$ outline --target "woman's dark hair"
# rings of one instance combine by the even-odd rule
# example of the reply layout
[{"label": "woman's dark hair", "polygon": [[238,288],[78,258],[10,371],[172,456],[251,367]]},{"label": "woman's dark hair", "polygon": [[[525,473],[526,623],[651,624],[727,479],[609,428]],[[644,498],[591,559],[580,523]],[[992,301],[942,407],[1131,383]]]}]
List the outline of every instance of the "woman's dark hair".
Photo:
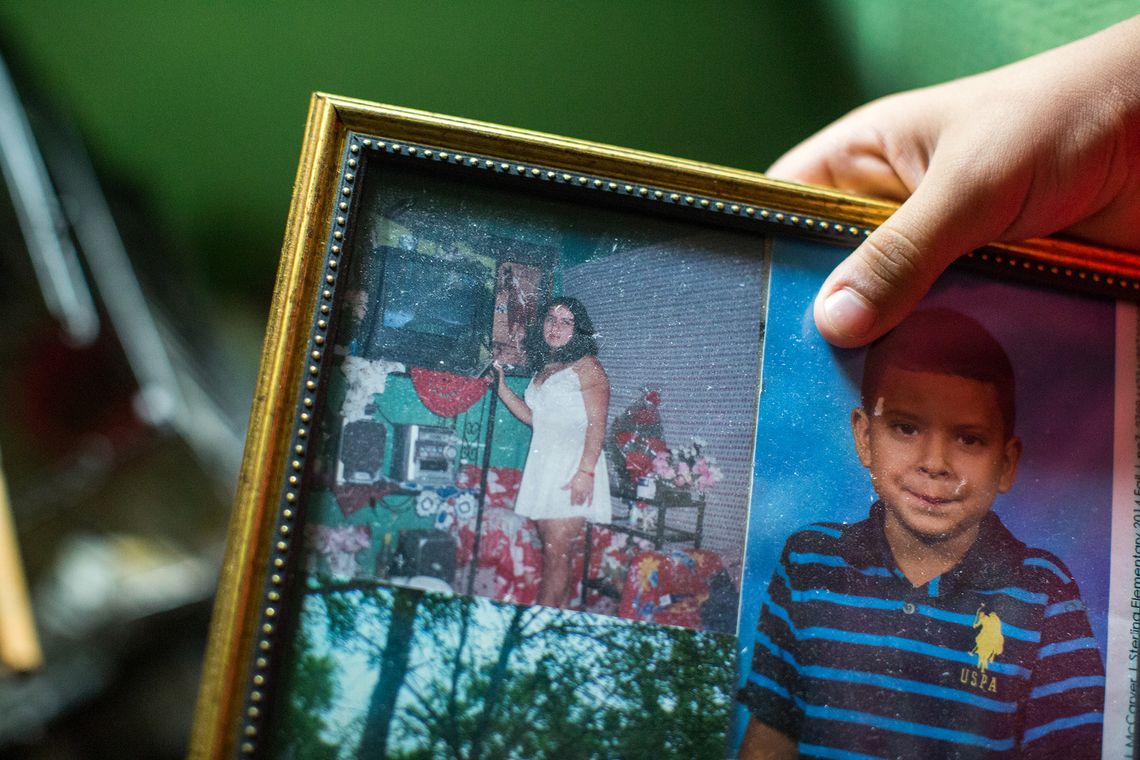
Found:
[{"label": "woman's dark hair", "polygon": [[[571,363],[587,355],[597,355],[598,349],[594,336],[595,330],[584,306],[579,300],[573,297],[564,296],[553,299],[542,307],[538,312],[540,316],[528,332],[525,346],[529,364],[533,371],[537,371],[549,363]],[[558,349],[552,349],[546,342],[543,332],[545,318],[555,306],[562,306],[571,312],[574,318],[574,332],[569,342]]]}]

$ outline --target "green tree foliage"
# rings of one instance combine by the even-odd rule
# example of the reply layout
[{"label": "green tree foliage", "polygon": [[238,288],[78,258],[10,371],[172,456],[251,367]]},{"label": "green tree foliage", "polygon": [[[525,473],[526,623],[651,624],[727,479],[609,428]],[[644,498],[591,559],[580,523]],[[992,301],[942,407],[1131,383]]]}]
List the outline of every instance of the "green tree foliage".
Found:
[{"label": "green tree foliage", "polygon": [[[305,702],[316,736],[339,746],[339,758],[388,757],[403,760],[486,760],[504,758],[719,758],[725,755],[734,671],[735,638],[540,607],[519,607],[477,598],[447,596],[380,587],[333,590],[312,595],[301,628],[309,627],[287,691],[301,710],[296,691],[303,686],[305,657],[332,660],[336,670],[325,679],[342,685],[337,699]],[[297,759],[332,757],[303,745],[294,743]],[[345,683],[376,679],[370,689],[346,689]],[[281,724],[279,733],[298,732]]]},{"label": "green tree foliage", "polygon": [[295,666],[286,698],[282,702],[279,721],[280,731],[277,735],[273,755],[277,757],[311,758],[315,760],[336,760],[339,756],[338,745],[326,739],[327,727],[323,716],[333,703],[337,690],[334,678],[337,674],[336,662],[331,656],[312,654],[309,643],[303,632],[295,640]]}]

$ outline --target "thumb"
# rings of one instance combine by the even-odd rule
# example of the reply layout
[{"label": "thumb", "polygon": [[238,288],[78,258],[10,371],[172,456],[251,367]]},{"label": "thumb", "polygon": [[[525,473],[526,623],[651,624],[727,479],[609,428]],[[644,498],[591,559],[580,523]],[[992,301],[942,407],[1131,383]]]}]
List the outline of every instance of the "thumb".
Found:
[{"label": "thumb", "polygon": [[986,224],[986,211],[1001,211],[985,203],[985,189],[971,193],[962,189],[977,186],[977,177],[971,182],[963,178],[941,180],[932,172],[926,175],[913,194],[828,276],[814,302],[814,316],[817,327],[827,341],[839,347],[854,347],[868,343],[894,327],[910,313],[942,272],[957,258],[1001,235],[1002,224]]}]

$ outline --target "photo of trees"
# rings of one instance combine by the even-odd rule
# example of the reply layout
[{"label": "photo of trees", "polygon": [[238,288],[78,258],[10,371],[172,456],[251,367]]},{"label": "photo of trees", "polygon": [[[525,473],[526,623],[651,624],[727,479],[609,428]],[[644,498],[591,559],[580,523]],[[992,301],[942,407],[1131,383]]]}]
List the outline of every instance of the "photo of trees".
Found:
[{"label": "photo of trees", "polygon": [[293,758],[373,758],[482,760],[492,758],[686,758],[726,756],[735,667],[735,637],[543,607],[528,607],[375,584],[308,589],[304,596],[286,672],[282,672],[270,726],[271,756]]}]

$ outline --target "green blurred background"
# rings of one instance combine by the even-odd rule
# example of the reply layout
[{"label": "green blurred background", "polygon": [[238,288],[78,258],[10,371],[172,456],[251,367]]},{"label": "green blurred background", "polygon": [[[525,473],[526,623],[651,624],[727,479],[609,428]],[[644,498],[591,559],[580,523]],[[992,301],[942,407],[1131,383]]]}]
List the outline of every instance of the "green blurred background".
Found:
[{"label": "green blurred background", "polygon": [[795,142],[862,102],[886,93],[983,70],[1094,31],[1135,11],[1135,2],[1034,2],[1027,0],[935,2],[781,0],[512,2],[418,2],[414,0],[326,3],[286,1],[271,3],[89,3],[38,1],[0,5],[0,29],[33,81],[73,115],[105,170],[136,185],[154,205],[153,222],[187,240],[214,288],[225,294],[265,293],[272,278],[310,93],[318,90],[761,171]]},{"label": "green blurred background", "polygon": [[[22,88],[72,118],[86,140],[106,187],[131,220],[131,253],[139,267],[167,276],[174,290],[192,287],[208,311],[185,326],[199,342],[224,354],[227,393],[248,407],[310,94],[317,90],[761,171],[786,149],[855,106],[884,94],[989,69],[1088,34],[1135,13],[1136,1],[922,0],[792,0],[508,2],[347,2],[205,3],[84,3],[43,1],[0,3],[0,49]],[[99,687],[59,708],[40,707],[42,730],[14,737],[0,734],[0,748],[25,757],[177,757],[183,753],[209,609],[207,600],[119,649]],[[202,469],[176,453],[146,475],[131,470],[127,486],[102,488],[102,501],[133,502],[144,523],[125,526],[136,534],[183,532],[187,510],[198,510],[198,548],[224,536],[228,495],[202,493]],[[48,574],[57,546],[37,552],[39,532],[20,526],[26,554]],[[37,298],[30,287],[3,290],[7,298]],[[87,514],[84,528],[100,530],[100,517]],[[0,704],[12,684],[0,679]]]}]

